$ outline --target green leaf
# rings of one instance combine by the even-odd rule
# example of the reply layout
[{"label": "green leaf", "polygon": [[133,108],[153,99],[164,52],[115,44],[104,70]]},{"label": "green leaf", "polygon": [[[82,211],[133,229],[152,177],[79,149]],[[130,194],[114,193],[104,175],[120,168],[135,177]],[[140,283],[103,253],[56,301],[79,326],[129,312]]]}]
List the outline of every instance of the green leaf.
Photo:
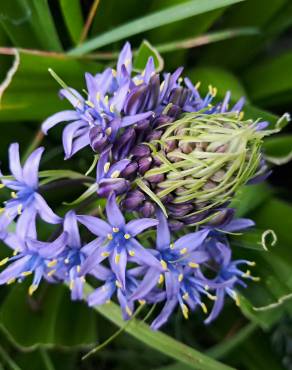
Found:
[{"label": "green leaf", "polygon": [[98,64],[91,62],[84,62],[75,60],[64,55],[57,55],[46,52],[22,51],[22,50],[4,48],[0,52],[14,56],[14,62],[9,71],[5,79],[0,86],[0,121],[37,120],[43,121],[46,117],[58,111],[65,109],[70,109],[71,105],[65,100],[60,100],[58,96],[59,86],[49,73],[47,68],[52,68],[68,85],[81,90],[84,86],[84,71],[96,73],[100,67]]},{"label": "green leaf", "polygon": [[58,37],[50,10],[48,4],[47,0],[16,0],[14,1],[3,1],[1,4],[1,10],[0,21],[3,27],[9,36],[14,45],[19,47],[38,48],[57,51],[61,51],[62,47]]},{"label": "green leaf", "polygon": [[[95,315],[93,311],[82,303],[78,302],[72,302],[70,299],[68,289],[61,285],[46,286],[41,286],[33,297],[29,297],[27,291],[27,284],[23,283],[12,286],[0,309],[0,323],[2,327],[12,340],[16,342],[18,346],[33,348],[43,345],[51,347],[56,346],[88,346],[96,341],[95,322]],[[86,321],[83,320],[86,316]]]},{"label": "green leaf", "polygon": [[[193,369],[210,370],[214,369],[215,370],[231,370],[232,368],[216,361],[199,352],[192,348],[187,346],[180,342],[159,331],[152,331],[147,324],[136,319],[133,319],[131,323],[125,328],[125,331],[145,344],[168,356],[173,358],[185,364],[189,365],[189,367]],[[119,327],[123,327],[125,323],[121,316],[120,309],[116,304],[112,302],[108,304],[94,307],[96,311]],[[94,289],[86,283],[85,287],[87,293],[91,293]]]},{"label": "green leaf", "polygon": [[256,1],[246,1],[235,6],[226,15],[224,22],[224,26],[227,28],[240,27],[255,27],[259,29],[262,34],[251,36],[247,36],[237,40],[228,40],[223,42],[218,45],[214,45],[207,47],[200,59],[200,63],[209,63],[210,60],[217,65],[237,69],[241,73],[241,67],[247,65],[254,56],[257,55],[266,44],[261,41],[265,34],[265,28],[268,26],[275,16],[289,0],[258,0]]},{"label": "green leaf", "polygon": [[156,71],[159,72],[163,70],[164,64],[163,58],[160,55],[156,48],[151,45],[148,41],[144,40],[141,44],[135,56],[133,65],[135,70],[139,71],[143,71],[146,65],[149,58],[149,56],[153,58]]},{"label": "green leaf", "polygon": [[266,139],[264,143],[265,157],[268,161],[274,164],[279,165],[285,164],[292,160],[292,135],[279,135],[277,136],[271,137]]},{"label": "green leaf", "polygon": [[200,14],[208,11],[230,5],[238,2],[242,0],[210,0],[207,2],[203,2],[200,0],[193,0],[186,3],[181,4],[150,14],[118,27],[113,30],[109,31],[90,40],[69,52],[70,55],[81,55],[93,50],[109,44],[154,28],[167,24],[185,19],[194,15]]},{"label": "green leaf", "polygon": [[71,39],[75,45],[77,45],[80,39],[83,27],[83,20],[82,13],[81,4],[79,0],[60,0],[59,2],[63,17],[69,33]]},{"label": "green leaf", "polygon": [[244,76],[244,81],[252,99],[259,102],[263,105],[268,106],[274,106],[279,103],[284,104],[282,103],[290,102],[292,89],[292,52],[286,52],[286,53],[258,64],[254,68],[250,68]]}]

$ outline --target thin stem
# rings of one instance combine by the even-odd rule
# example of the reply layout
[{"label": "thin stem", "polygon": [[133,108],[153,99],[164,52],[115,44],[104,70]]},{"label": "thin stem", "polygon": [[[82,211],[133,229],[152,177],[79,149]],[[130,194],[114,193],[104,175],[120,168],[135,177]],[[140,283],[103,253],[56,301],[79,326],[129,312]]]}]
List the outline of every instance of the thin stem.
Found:
[{"label": "thin stem", "polygon": [[15,363],[4,349],[1,345],[0,348],[0,355],[5,363],[6,362],[7,366],[8,365],[11,370],[21,370],[21,368]]},{"label": "thin stem", "polygon": [[32,151],[33,151],[39,146],[42,141],[44,137],[44,134],[40,128],[36,133],[34,138],[32,142],[30,144],[24,154],[22,160],[24,162]]},{"label": "thin stem", "polygon": [[39,351],[45,365],[46,369],[47,370],[55,370],[55,368],[51,360],[51,359],[48,354],[47,350],[44,348],[40,348]]},{"label": "thin stem", "polygon": [[79,44],[81,44],[86,38],[88,34],[88,32],[92,23],[98,7],[100,0],[95,0],[91,7],[86,21],[80,37]]}]

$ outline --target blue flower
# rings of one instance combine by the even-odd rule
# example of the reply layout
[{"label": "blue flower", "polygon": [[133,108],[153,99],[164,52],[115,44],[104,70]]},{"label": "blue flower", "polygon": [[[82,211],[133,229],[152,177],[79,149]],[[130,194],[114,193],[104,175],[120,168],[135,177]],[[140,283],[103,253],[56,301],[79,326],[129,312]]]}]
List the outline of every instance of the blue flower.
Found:
[{"label": "blue flower", "polygon": [[[9,164],[11,173],[14,179],[12,180],[1,179],[3,186],[4,186],[12,190],[11,194],[12,198],[5,202],[5,206],[2,210],[2,214],[0,217],[0,237],[5,237],[5,231],[7,227],[14,219],[18,217],[17,225],[20,233],[24,235],[29,232],[29,230],[37,215],[38,215],[44,220],[49,223],[56,224],[61,222],[61,218],[54,213],[48,205],[43,197],[39,194],[38,190],[39,186],[38,181],[38,173],[41,156],[45,148],[39,148],[32,152],[22,167],[20,163],[19,150],[19,145],[16,143],[12,143],[9,148]],[[0,177],[3,176],[0,171]]]},{"label": "blue flower", "polygon": [[42,242],[35,239],[29,238],[24,239],[17,234],[9,233],[4,240],[7,245],[14,250],[12,258],[7,257],[0,262],[0,265],[5,265],[7,262],[11,262],[9,266],[4,269],[0,274],[0,284],[10,284],[17,280],[22,281],[27,276],[32,274],[34,275],[32,283],[29,288],[29,294],[32,295],[36,289],[37,289],[42,278],[51,281],[53,267],[56,263],[64,248],[67,240],[67,233],[62,233],[54,242]]},{"label": "blue flower", "polygon": [[108,222],[102,220],[96,217],[83,215],[78,216],[78,221],[84,225],[95,235],[101,238],[103,245],[100,245],[100,238],[98,240],[95,251],[88,257],[81,268],[80,274],[84,275],[89,272],[102,261],[108,257],[113,271],[124,288],[125,286],[125,274],[128,258],[139,264],[155,267],[161,269],[159,261],[145,248],[134,238],[139,234],[149,228],[157,225],[157,220],[149,218],[143,218],[131,221],[126,224],[125,219],[117,205],[115,196],[112,192],[107,201],[106,210]]}]

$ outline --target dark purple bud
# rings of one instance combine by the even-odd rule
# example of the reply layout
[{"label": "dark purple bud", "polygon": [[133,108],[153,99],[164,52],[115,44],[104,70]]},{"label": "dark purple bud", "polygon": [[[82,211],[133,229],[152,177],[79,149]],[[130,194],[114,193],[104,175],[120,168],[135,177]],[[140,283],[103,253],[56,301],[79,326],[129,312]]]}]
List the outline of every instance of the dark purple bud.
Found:
[{"label": "dark purple bud", "polygon": [[167,141],[166,142],[166,147],[164,149],[166,152],[167,153],[172,151],[176,149],[177,147],[177,141],[175,140],[169,140]]},{"label": "dark purple bud", "polygon": [[141,85],[131,91],[127,97],[126,100],[124,107],[124,111],[126,115],[133,115],[139,113],[144,106],[145,104],[145,100],[147,92],[148,87],[144,85]]},{"label": "dark purple bud", "polygon": [[155,208],[153,204],[149,202],[145,202],[144,204],[139,210],[143,216],[148,218],[149,217],[153,216],[155,212]]},{"label": "dark purple bud", "polygon": [[155,75],[151,77],[149,84],[149,88],[147,96],[146,110],[154,110],[157,106],[159,102],[160,84],[159,76],[157,75]]},{"label": "dark purple bud", "polygon": [[171,119],[166,115],[161,115],[157,117],[153,120],[153,127],[156,128],[160,128],[158,127],[166,124],[166,123],[171,122]]},{"label": "dark purple bud", "polygon": [[194,224],[201,221],[202,220],[208,216],[208,212],[200,212],[200,213],[187,217],[183,219],[184,223],[188,225],[190,224]]},{"label": "dark purple bud", "polygon": [[164,174],[156,174],[158,175],[153,175],[149,177],[147,177],[147,180],[151,183],[159,183],[165,180],[165,178]]},{"label": "dark purple bud", "polygon": [[98,194],[99,196],[107,198],[110,194],[110,193],[114,192],[118,195],[119,194],[125,193],[130,187],[130,185],[129,181],[119,178],[115,178],[117,179],[104,179],[99,185]]},{"label": "dark purple bud", "polygon": [[121,172],[121,177],[127,178],[136,172],[138,168],[138,163],[133,161],[132,162],[128,164],[126,168]]},{"label": "dark purple bud", "polygon": [[227,224],[233,219],[235,212],[235,210],[231,208],[229,208],[223,210],[213,218],[212,219],[208,224],[213,226],[216,227],[222,227]]},{"label": "dark purple bud", "polygon": [[135,129],[139,131],[143,131],[147,129],[149,127],[150,123],[150,121],[146,119],[143,120],[138,122],[134,125]]},{"label": "dark purple bud", "polygon": [[89,133],[90,143],[91,146],[94,151],[98,153],[101,153],[104,148],[105,148],[108,143],[109,145],[109,140],[108,136],[104,133],[103,133],[101,128],[97,126],[92,128],[91,128]]},{"label": "dark purple bud", "polygon": [[146,198],[144,194],[138,190],[134,190],[134,191],[129,192],[126,198],[126,199],[123,200],[122,204],[124,208],[131,211],[136,210],[137,210],[140,205],[144,202]]},{"label": "dark purple bud", "polygon": [[169,204],[167,207],[168,210],[170,214],[171,215],[175,217],[181,217],[185,216],[189,213],[195,210],[192,204]]},{"label": "dark purple bud", "polygon": [[171,231],[175,232],[180,230],[185,226],[184,223],[181,222],[176,220],[170,220],[168,223],[169,227]]},{"label": "dark purple bud", "polygon": [[131,154],[136,157],[142,157],[149,156],[151,152],[149,146],[148,146],[144,144],[139,144],[132,149]]},{"label": "dark purple bud", "polygon": [[149,142],[150,142],[154,140],[159,140],[161,138],[163,131],[159,130],[153,130],[148,136],[147,134],[146,141]]},{"label": "dark purple bud", "polygon": [[143,175],[151,166],[152,162],[152,158],[150,157],[144,157],[140,159],[139,159],[138,163],[139,173]]}]

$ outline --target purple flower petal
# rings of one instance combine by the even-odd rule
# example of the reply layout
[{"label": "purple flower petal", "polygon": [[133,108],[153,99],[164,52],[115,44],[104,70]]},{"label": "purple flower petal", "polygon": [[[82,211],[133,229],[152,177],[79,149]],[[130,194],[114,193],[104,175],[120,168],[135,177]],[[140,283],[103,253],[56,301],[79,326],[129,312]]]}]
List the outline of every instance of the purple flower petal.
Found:
[{"label": "purple flower petal", "polygon": [[69,159],[72,154],[73,141],[79,129],[88,126],[84,121],[80,120],[71,123],[67,125],[64,129],[62,134],[62,138],[63,146],[65,154],[65,159]]},{"label": "purple flower petal", "polygon": [[175,299],[169,300],[167,301],[163,308],[161,312],[152,323],[150,327],[154,330],[158,330],[161,326],[167,322],[170,316],[174,310],[178,302],[177,299],[173,298]]},{"label": "purple flower petal", "polygon": [[131,300],[135,300],[145,298],[149,293],[157,284],[159,278],[160,272],[160,271],[155,268],[150,268],[146,273],[141,282],[137,288],[131,296]]},{"label": "purple flower petal", "polygon": [[125,231],[131,235],[131,236],[135,236],[139,234],[145,230],[158,224],[158,221],[154,219],[148,218],[140,218],[142,219],[133,220],[128,223],[125,228]]},{"label": "purple flower petal", "polygon": [[204,241],[207,237],[210,231],[211,230],[205,229],[204,229],[197,232],[188,234],[180,238],[174,243],[175,247],[175,249],[181,250],[185,248],[186,248],[188,252],[190,252],[201,246]]},{"label": "purple flower petal", "polygon": [[36,205],[36,209],[37,209],[40,216],[43,220],[49,223],[53,224],[57,224],[61,222],[63,220],[58,216],[56,215],[48,205],[44,199],[40,194],[36,193],[34,195]]},{"label": "purple flower petal", "polygon": [[[80,150],[89,145],[90,143],[89,132],[90,131],[86,132],[82,135],[75,139],[72,144],[72,148],[70,156],[71,157]],[[66,158],[67,159],[70,157]]]},{"label": "purple flower petal", "polygon": [[45,120],[42,125],[42,130],[46,135],[48,131],[48,130],[55,126],[56,125],[62,122],[64,122],[76,120],[80,118],[80,114],[77,112],[73,110],[66,110],[68,111],[63,111],[56,113]]},{"label": "purple flower petal", "polygon": [[108,243],[106,246],[101,246],[100,239],[96,239],[89,243],[90,244],[94,247],[95,245],[95,250],[89,255],[81,266],[81,267],[79,275],[83,276],[90,272],[96,267],[98,266],[100,262],[107,258],[107,253],[110,253],[111,249],[111,247]]},{"label": "purple flower petal", "polygon": [[37,211],[35,207],[31,205],[27,206],[26,206],[24,210],[17,220],[16,229],[16,234],[23,239],[27,237],[27,236],[31,238],[36,238],[37,237],[36,228],[36,221]]},{"label": "purple flower petal", "polygon": [[106,303],[106,302],[110,300],[116,289],[115,283],[113,282],[106,282],[104,285],[99,288],[97,288],[94,292],[89,295],[87,299],[88,305],[92,307],[93,306],[102,305]]},{"label": "purple flower petal", "polygon": [[224,226],[223,230],[229,232],[234,232],[243,230],[251,227],[255,225],[255,222],[249,219],[242,218],[240,219],[235,219],[233,220],[225,226]]},{"label": "purple flower petal", "polygon": [[29,186],[35,189],[38,187],[38,174],[41,157],[44,151],[44,147],[41,147],[33,151],[27,159],[23,167],[23,178],[25,183]]},{"label": "purple flower petal", "polygon": [[129,42],[126,42],[121,52],[120,52],[117,64],[117,73],[119,77],[122,73],[122,66],[124,65],[129,75],[131,74],[132,66],[132,56],[131,47]]},{"label": "purple flower petal", "polygon": [[170,244],[171,239],[170,238],[170,232],[168,226],[167,220],[163,213],[160,209],[158,209],[156,215],[157,213],[157,218],[159,222],[158,225],[157,230],[156,243],[157,249],[161,251],[165,249],[168,249]]},{"label": "purple flower petal", "polygon": [[128,261],[127,254],[127,250],[124,248],[120,250],[117,249],[119,248],[114,248],[114,250],[111,255],[110,258],[110,262],[112,271],[114,272],[117,278],[117,279],[121,284],[123,288],[124,290],[126,286],[126,273],[127,259]]},{"label": "purple flower petal", "polygon": [[67,243],[69,247],[77,248],[81,247],[81,241],[77,222],[77,218],[76,213],[72,210],[68,212],[67,212],[64,218],[64,231],[66,231],[68,235],[68,239]]},{"label": "purple flower petal", "polygon": [[119,208],[116,202],[116,198],[114,193],[112,193],[109,197],[107,201],[106,208],[106,212],[108,220],[112,227],[116,227],[119,228],[125,225],[125,221],[124,217]]},{"label": "purple flower petal", "polygon": [[149,250],[141,245],[136,239],[132,238],[128,240],[130,245],[129,248],[133,250],[135,254],[134,255],[133,260],[142,265],[145,265],[153,267],[159,270],[159,271],[163,271],[163,269],[159,260],[151,254]]},{"label": "purple flower petal", "polygon": [[131,125],[137,122],[145,119],[151,116],[153,113],[152,111],[148,111],[150,112],[141,113],[130,116],[123,117],[122,120],[122,127],[130,126]]},{"label": "purple flower petal", "polygon": [[224,296],[225,298],[224,288],[219,288],[218,290],[217,288],[216,296],[217,298],[213,306],[212,310],[210,314],[204,322],[205,324],[209,324],[210,323],[217,318],[223,307],[224,303]]},{"label": "purple flower petal", "polygon": [[59,92],[59,93],[61,97],[65,97],[72,105],[75,108],[83,109],[84,103],[84,99],[80,93],[76,90],[72,88],[69,88],[70,92],[66,89],[61,89]]},{"label": "purple flower petal", "polygon": [[96,217],[92,216],[82,215],[78,215],[77,218],[78,221],[89,229],[94,235],[102,237],[107,238],[108,234],[112,234],[112,229],[110,225],[106,222]]},{"label": "purple flower petal", "polygon": [[20,162],[19,149],[19,145],[18,143],[14,143],[9,146],[9,164],[10,170],[13,175],[16,179],[17,180],[21,182],[23,181],[23,173],[22,168]]},{"label": "purple flower petal", "polygon": [[27,239],[27,245],[29,249],[30,250],[36,252],[42,257],[46,259],[53,259],[57,257],[65,248],[67,243],[68,238],[68,234],[65,232],[52,242],[43,242],[36,240],[28,238]]},{"label": "purple flower petal", "polygon": [[7,268],[0,273],[0,283],[1,285],[7,283],[9,280],[17,278],[22,272],[30,270],[29,269],[29,262],[31,258],[30,254],[25,256],[23,257],[10,264]]}]

